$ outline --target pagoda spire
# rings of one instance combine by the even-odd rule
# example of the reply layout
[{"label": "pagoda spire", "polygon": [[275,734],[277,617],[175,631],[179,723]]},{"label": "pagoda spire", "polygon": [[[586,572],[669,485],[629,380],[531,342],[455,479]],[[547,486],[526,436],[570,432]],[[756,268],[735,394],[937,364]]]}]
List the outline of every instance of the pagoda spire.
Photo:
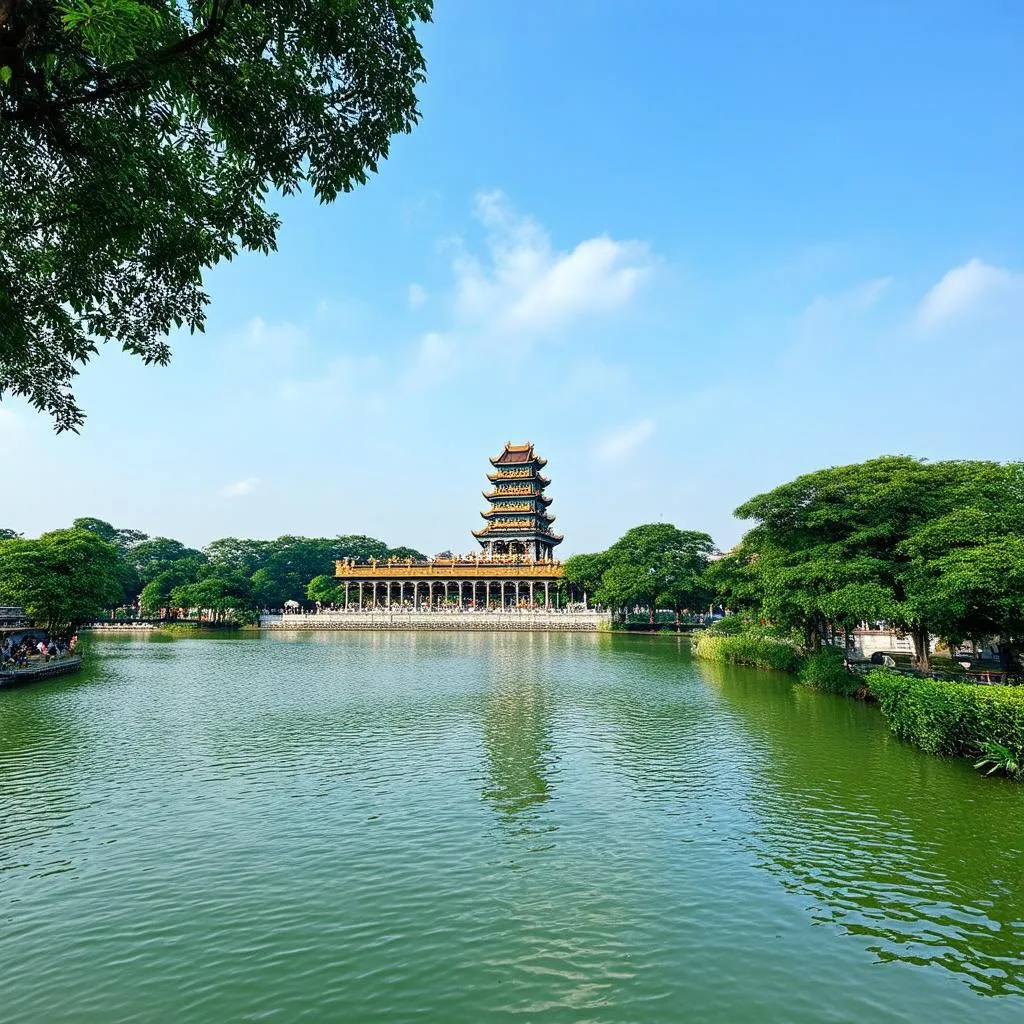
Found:
[{"label": "pagoda spire", "polygon": [[532,562],[553,561],[553,548],[564,539],[550,528],[555,518],[546,511],[552,499],[543,493],[550,480],[539,472],[546,464],[546,460],[536,455],[532,443],[514,444],[510,440],[499,455],[489,459],[495,470],[487,475],[492,487],[483,494],[490,507],[480,515],[487,521],[482,530],[472,532],[482,546],[485,557],[518,556]]}]

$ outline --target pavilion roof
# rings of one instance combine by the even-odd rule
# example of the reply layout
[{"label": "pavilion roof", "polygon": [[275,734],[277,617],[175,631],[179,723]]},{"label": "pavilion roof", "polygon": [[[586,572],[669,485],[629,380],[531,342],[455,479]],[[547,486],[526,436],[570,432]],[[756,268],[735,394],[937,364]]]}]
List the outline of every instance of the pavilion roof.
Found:
[{"label": "pavilion roof", "polygon": [[536,463],[539,467],[546,465],[546,461],[535,455],[533,443],[528,442],[517,446],[508,441],[500,455],[490,459],[492,465],[497,466]]}]

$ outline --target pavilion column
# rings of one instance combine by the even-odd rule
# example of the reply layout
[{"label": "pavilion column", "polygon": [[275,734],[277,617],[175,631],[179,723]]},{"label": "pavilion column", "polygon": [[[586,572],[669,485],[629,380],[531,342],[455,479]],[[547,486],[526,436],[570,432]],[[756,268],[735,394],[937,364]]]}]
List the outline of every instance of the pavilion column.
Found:
[{"label": "pavilion column", "polygon": [[545,609],[550,611],[550,601],[549,582],[545,580],[544,584],[545,600]]},{"label": "pavilion column", "polygon": [[518,609],[520,604],[520,582],[517,580],[514,585],[514,600],[516,609]]},{"label": "pavilion column", "polygon": [[413,607],[414,611],[419,611],[419,580],[413,583],[414,590],[414,594]]},{"label": "pavilion column", "polygon": [[533,609],[534,603],[534,582],[531,580],[529,583],[529,599],[531,610]]},{"label": "pavilion column", "polygon": [[373,592],[371,609],[376,611],[377,604],[377,600],[378,582],[374,580],[373,587]]},{"label": "pavilion column", "polygon": [[349,583],[347,580],[344,585],[345,601],[344,607],[347,612],[349,609]]},{"label": "pavilion column", "polygon": [[587,593],[584,589],[583,594],[583,598],[584,610],[587,610]]},{"label": "pavilion column", "polygon": [[359,586],[358,609],[360,611],[362,611],[363,603],[363,583],[364,582],[360,581]]}]

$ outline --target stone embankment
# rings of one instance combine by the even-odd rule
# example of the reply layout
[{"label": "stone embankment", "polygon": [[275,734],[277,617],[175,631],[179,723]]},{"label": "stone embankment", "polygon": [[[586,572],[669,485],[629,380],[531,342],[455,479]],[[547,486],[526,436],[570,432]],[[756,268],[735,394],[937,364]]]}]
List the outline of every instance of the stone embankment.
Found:
[{"label": "stone embankment", "polygon": [[480,631],[558,631],[591,632],[610,627],[610,616],[607,612],[587,611],[518,611],[473,613],[463,612],[365,612],[325,612],[306,614],[269,614],[260,616],[260,628],[280,630],[445,630]]}]

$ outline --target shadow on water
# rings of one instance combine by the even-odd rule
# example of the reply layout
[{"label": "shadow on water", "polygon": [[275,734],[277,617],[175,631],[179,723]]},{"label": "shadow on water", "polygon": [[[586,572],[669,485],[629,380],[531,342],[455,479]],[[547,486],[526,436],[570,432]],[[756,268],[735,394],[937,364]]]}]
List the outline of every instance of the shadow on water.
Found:
[{"label": "shadow on water", "polygon": [[942,760],[920,752],[891,737],[876,707],[807,690],[782,675],[699,662],[700,672],[765,756],[750,782],[749,811],[758,823],[748,842],[759,866],[774,875],[787,891],[809,902],[806,909],[815,922],[859,938],[879,960],[942,967],[962,977],[976,992],[988,995],[1024,995],[1024,791],[1010,782],[980,779],[966,763]]}]

